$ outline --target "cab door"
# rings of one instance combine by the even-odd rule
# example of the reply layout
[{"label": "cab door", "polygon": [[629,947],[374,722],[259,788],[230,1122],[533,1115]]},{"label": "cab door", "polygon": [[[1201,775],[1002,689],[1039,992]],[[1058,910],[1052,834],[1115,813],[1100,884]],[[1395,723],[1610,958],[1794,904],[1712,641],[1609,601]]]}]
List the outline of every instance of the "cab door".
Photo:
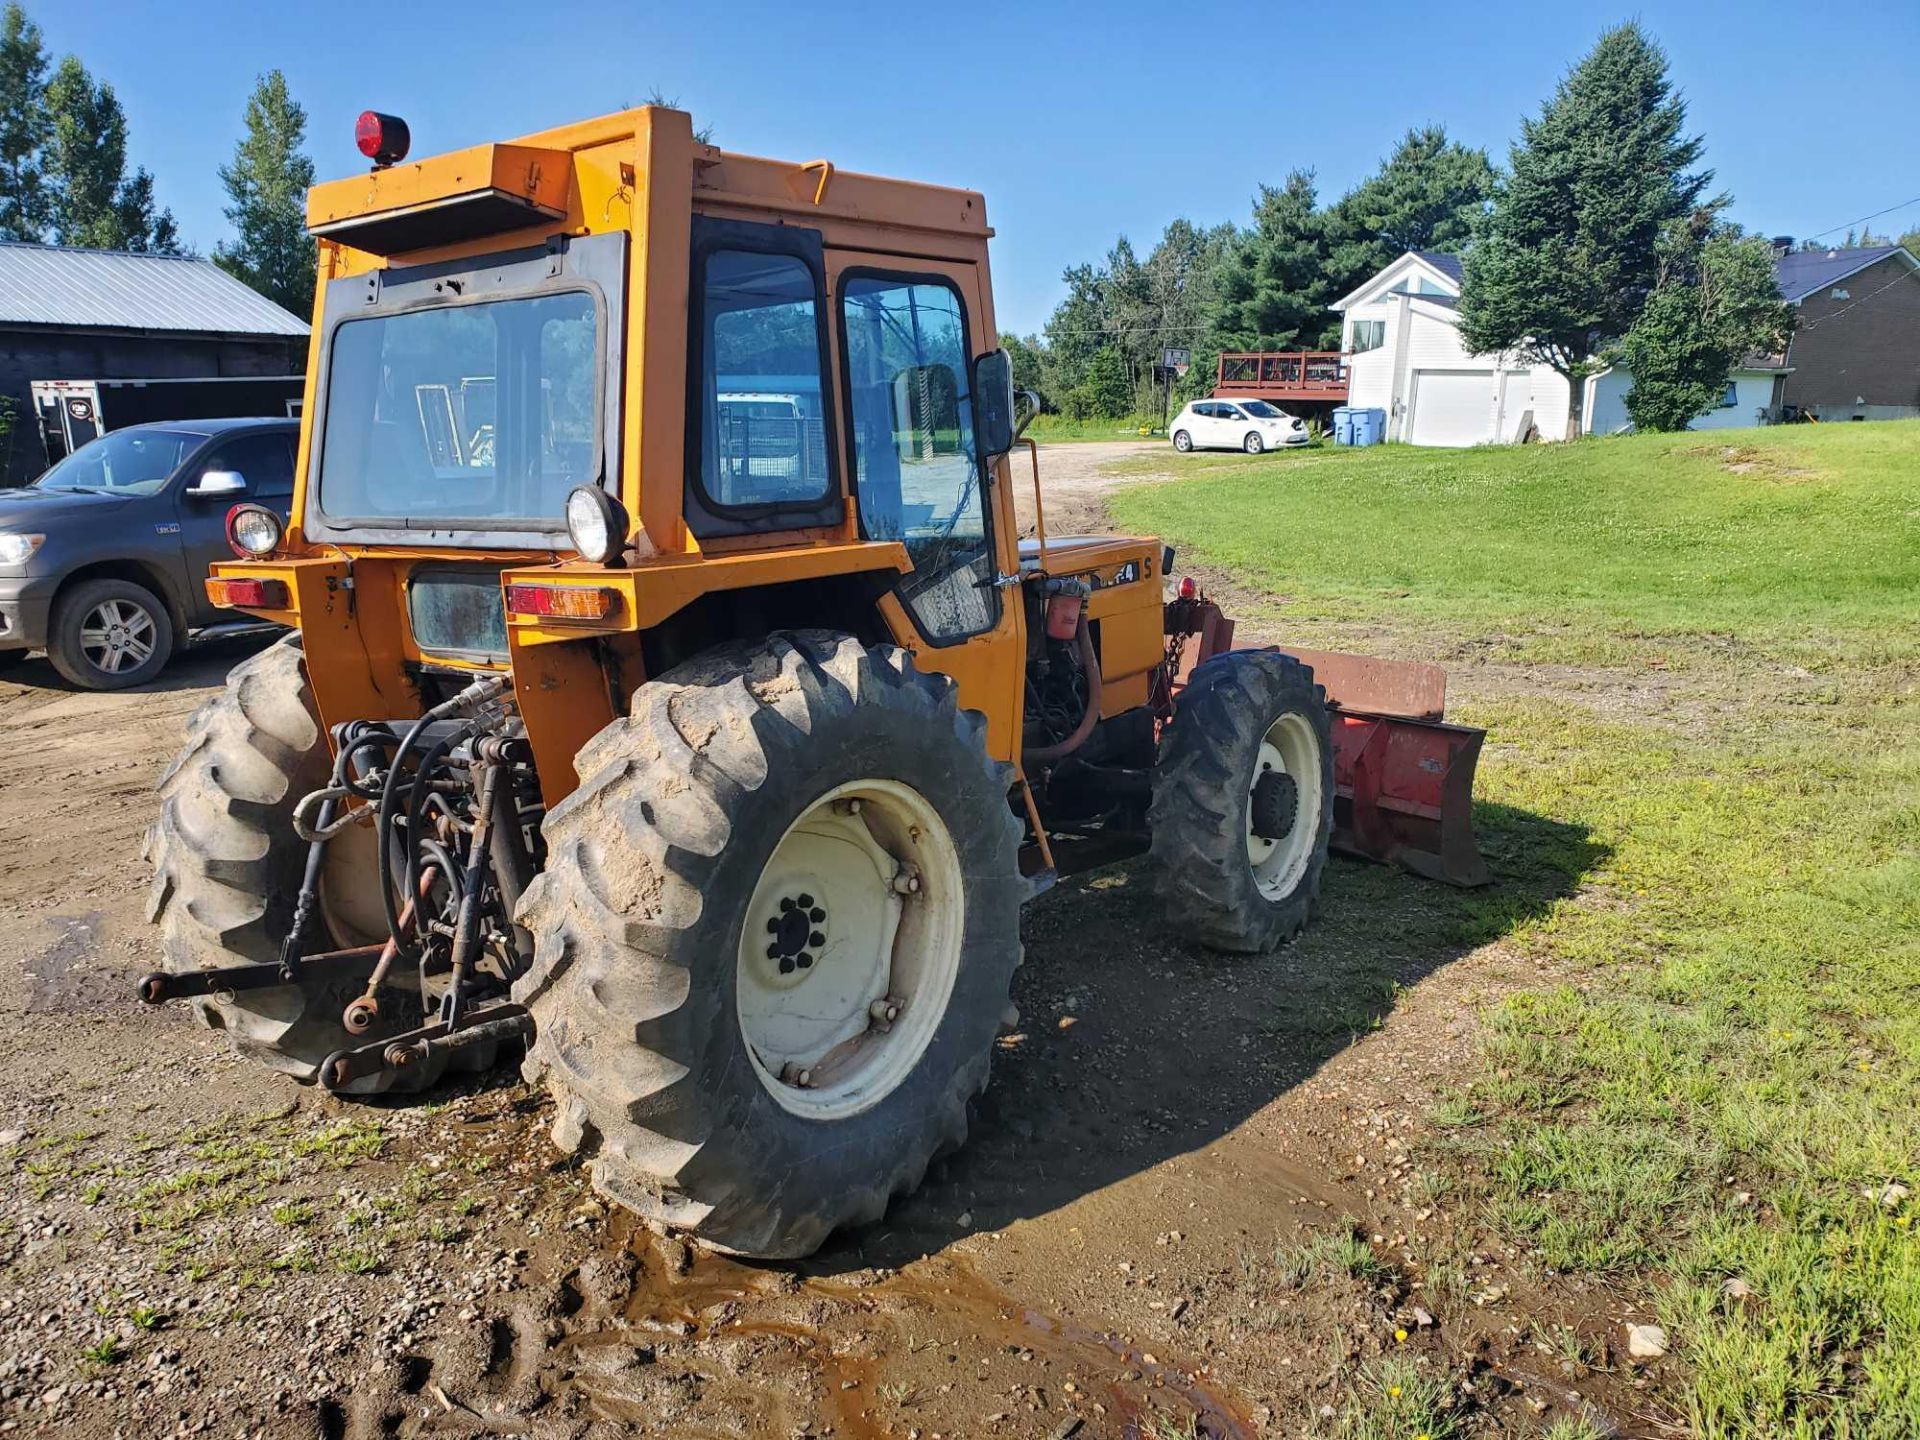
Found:
[{"label": "cab door", "polygon": [[989,749],[998,759],[1017,760],[1025,663],[1025,621],[1018,582],[1019,562],[1004,460],[983,464],[974,431],[971,360],[996,344],[986,323],[991,307],[979,266],[961,263],[879,259],[866,253],[828,250],[827,260],[842,397],[847,463],[861,537],[903,542],[915,567],[881,604],[896,642],[912,652],[919,667],[954,677],[964,706],[987,716]]}]

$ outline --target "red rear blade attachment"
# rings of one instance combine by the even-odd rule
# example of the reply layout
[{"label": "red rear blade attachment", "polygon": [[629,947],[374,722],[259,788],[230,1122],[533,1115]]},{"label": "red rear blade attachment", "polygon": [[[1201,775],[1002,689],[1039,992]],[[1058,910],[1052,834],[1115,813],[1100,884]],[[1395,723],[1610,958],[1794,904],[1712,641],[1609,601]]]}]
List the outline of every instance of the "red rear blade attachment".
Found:
[{"label": "red rear blade attachment", "polygon": [[1493,878],[1481,855],[1472,828],[1472,788],[1485,731],[1444,722],[1446,675],[1439,666],[1290,648],[1285,651],[1310,666],[1334,709],[1332,730],[1336,795],[1333,846],[1342,852],[1401,867],[1425,878],[1465,888],[1487,884]]}]

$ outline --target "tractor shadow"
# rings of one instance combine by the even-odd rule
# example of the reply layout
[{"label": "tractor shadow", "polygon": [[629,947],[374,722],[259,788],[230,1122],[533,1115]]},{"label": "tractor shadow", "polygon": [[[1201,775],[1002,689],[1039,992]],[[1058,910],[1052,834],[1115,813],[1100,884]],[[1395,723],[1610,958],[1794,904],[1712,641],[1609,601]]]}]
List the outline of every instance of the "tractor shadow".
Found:
[{"label": "tractor shadow", "polygon": [[1401,992],[1517,928],[1576,890],[1610,852],[1584,828],[1505,805],[1476,804],[1475,829],[1497,882],[1477,891],[1455,890],[1381,867],[1335,857],[1323,886],[1321,916],[1298,940],[1277,953],[1233,958],[1181,945],[1163,925],[1144,862],[1135,861],[1071,878],[1028,907],[1023,926],[1027,958],[1013,985],[1021,1023],[1002,1041],[966,1147],[932,1166],[925,1185],[875,1225],[837,1236],[807,1267],[829,1272],[861,1266],[900,1266],[938,1251],[961,1236],[1037,1217],[1226,1136],[1382,1022]]}]

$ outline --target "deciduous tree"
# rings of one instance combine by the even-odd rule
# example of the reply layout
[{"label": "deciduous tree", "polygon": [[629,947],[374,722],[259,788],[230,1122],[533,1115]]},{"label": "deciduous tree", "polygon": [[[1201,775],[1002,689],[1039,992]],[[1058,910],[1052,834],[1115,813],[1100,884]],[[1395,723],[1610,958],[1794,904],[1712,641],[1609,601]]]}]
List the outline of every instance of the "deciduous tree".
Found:
[{"label": "deciduous tree", "polygon": [[48,199],[40,153],[50,131],[46,111],[46,77],[48,64],[41,33],[18,3],[8,3],[0,17],[0,239],[39,240],[48,221]]},{"label": "deciduous tree", "polygon": [[49,133],[44,153],[53,234],[64,245],[177,253],[177,233],[171,212],[154,204],[151,175],[143,168],[126,175],[126,125],[124,113],[110,85],[96,84],[76,56],[64,57],[46,88]]},{"label": "deciduous tree", "polygon": [[245,133],[236,146],[233,161],[218,172],[231,202],[224,212],[237,231],[233,242],[216,247],[215,262],[264,295],[298,315],[310,314],[314,299],[316,246],[305,229],[305,197],[314,180],[314,165],[303,149],[306,121],[305,109],[292,99],[283,73],[276,69],[259,78],[245,108]]},{"label": "deciduous tree", "polygon": [[1605,364],[1607,352],[1633,327],[1659,279],[1663,231],[1701,206],[1712,173],[1698,168],[1702,141],[1685,133],[1686,107],[1670,85],[1666,56],[1636,23],[1611,29],[1565,78],[1537,117],[1524,121],[1521,140],[1511,149],[1510,172],[1497,189],[1484,234],[1467,254],[1461,311],[1463,340],[1476,353],[1516,351],[1559,372],[1570,383],[1569,437],[1581,431],[1584,380]]},{"label": "deciduous tree", "polygon": [[1641,430],[1681,430],[1720,401],[1732,369],[1747,355],[1781,353],[1792,331],[1793,311],[1778,295],[1770,243],[1757,236],[1743,236],[1735,226],[1717,225],[1705,211],[1671,228],[1663,240],[1661,274],[1639,317],[1622,341],[1621,354],[1634,381],[1624,403],[1635,426]]}]

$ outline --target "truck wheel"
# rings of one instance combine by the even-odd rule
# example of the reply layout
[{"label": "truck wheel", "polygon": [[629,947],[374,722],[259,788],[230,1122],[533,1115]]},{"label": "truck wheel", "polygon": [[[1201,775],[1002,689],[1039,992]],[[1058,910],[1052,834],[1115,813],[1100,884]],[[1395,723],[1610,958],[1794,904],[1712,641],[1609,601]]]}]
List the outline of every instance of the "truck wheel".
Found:
[{"label": "truck wheel", "polygon": [[1154,775],[1150,819],[1156,880],[1172,925],[1213,948],[1241,954],[1271,949],[1290,939],[1311,918],[1327,857],[1334,801],[1330,720],[1323,691],[1307,666],[1276,652],[1230,652],[1200,665],[1177,701],[1176,716],[1163,739]]},{"label": "truck wheel", "polygon": [[555,1141],[589,1156],[596,1189],[656,1224],[683,1229],[714,1249],[788,1259],[813,1252],[835,1228],[878,1220],[892,1197],[916,1187],[933,1155],[964,1140],[967,1102],[982,1089],[1019,952],[1019,826],[1006,801],[1013,772],[986,754],[984,718],[959,708],[952,680],[916,670],[905,651],[811,630],[718,648],[638,688],[628,717],[605,728],[577,757],[582,784],[545,819],[549,859],[518,910],[535,939],[535,964],[514,990],[537,1020],[526,1072],[556,1097]]},{"label": "truck wheel", "polygon": [[[307,848],[291,827],[292,808],[302,796],[328,783],[332,760],[310,696],[298,636],[288,636],[234,667],[223,690],[189,719],[186,745],[159,782],[160,816],[147,834],[147,856],[154,871],[146,913],[162,930],[163,968],[175,972],[277,960],[298,891]],[[308,981],[190,1001],[202,1022],[226,1033],[235,1050],[304,1081],[311,1081],[320,1062],[339,1047],[371,1041],[425,1023],[416,988],[399,988],[372,1032],[351,1036],[340,1022],[343,1009],[361,991],[372,962],[355,971],[334,971]],[[375,872],[352,866],[366,848],[334,841],[322,882],[319,930],[331,931],[328,915],[354,914],[352,907],[330,903],[329,892],[376,884]],[[394,1075],[374,1075],[349,1088],[354,1093],[426,1088],[444,1071],[444,1055]],[[455,1052],[462,1065],[485,1066],[493,1056]],[[309,940],[308,949],[334,948],[335,939],[324,933]],[[353,934],[340,943],[363,943],[375,937]]]},{"label": "truck wheel", "polygon": [[85,581],[60,595],[54,607],[47,656],[62,677],[83,690],[116,690],[144,683],[156,676],[173,652],[174,628],[164,601],[143,586],[116,578]]}]

